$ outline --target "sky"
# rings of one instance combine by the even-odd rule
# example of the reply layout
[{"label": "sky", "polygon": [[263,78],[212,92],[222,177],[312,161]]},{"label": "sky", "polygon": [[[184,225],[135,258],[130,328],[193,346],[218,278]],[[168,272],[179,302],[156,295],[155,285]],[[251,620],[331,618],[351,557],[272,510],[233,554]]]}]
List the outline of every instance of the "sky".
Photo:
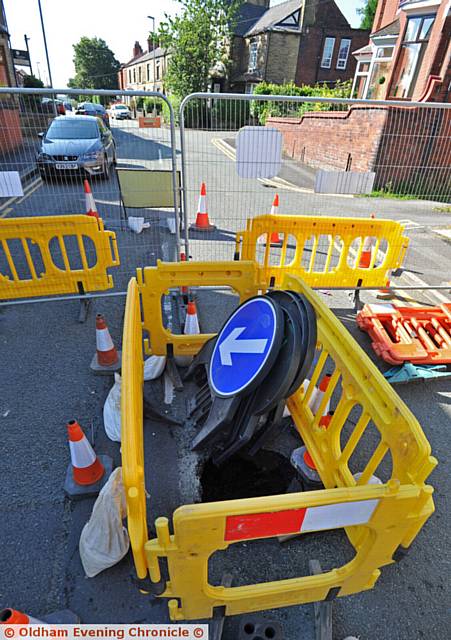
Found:
[{"label": "sky", "polygon": [[[72,46],[83,36],[103,38],[121,63],[131,59],[134,42],[138,39],[145,50],[147,34],[152,27],[152,21],[146,16],[153,15],[157,24],[164,19],[164,13],[174,14],[180,6],[175,0],[129,0],[125,3],[121,0],[111,0],[107,2],[99,2],[95,0],[41,0],[54,88],[63,88],[67,86],[68,79],[74,75]],[[34,75],[40,76],[47,85],[48,76],[37,0],[3,0],[13,49],[25,49],[24,34],[30,37],[29,45]],[[363,5],[363,0],[335,0],[353,28],[358,26],[361,21],[355,10]],[[285,0],[273,0],[272,6]]]}]

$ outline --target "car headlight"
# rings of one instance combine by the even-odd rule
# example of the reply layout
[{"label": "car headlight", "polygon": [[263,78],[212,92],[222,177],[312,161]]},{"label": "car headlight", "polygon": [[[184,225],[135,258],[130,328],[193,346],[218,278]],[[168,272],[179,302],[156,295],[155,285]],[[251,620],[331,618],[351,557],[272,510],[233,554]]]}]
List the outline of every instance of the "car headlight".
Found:
[{"label": "car headlight", "polygon": [[94,151],[83,154],[82,159],[88,161],[101,159],[102,155],[102,151]]},{"label": "car headlight", "polygon": [[38,158],[38,160],[51,160],[51,156],[49,154],[43,153],[39,153]]}]

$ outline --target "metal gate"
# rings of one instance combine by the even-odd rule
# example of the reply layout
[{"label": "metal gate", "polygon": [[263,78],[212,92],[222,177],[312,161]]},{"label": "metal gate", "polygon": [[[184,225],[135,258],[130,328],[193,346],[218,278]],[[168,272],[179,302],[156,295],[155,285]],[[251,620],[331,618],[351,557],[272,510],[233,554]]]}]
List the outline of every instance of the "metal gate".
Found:
[{"label": "metal gate", "polygon": [[[156,259],[177,260],[180,252],[180,220],[181,186],[180,173],[177,169],[177,145],[173,107],[165,95],[155,92],[141,91],[75,90],[1,88],[0,93],[0,297],[8,303],[25,298],[39,299],[44,295],[72,294],[105,291],[93,295],[123,295],[136,267],[156,264]],[[86,218],[89,209],[97,211],[101,221],[94,237],[93,217]],[[93,199],[85,191],[89,186]],[[98,277],[102,265],[102,278]]]},{"label": "metal gate", "polygon": [[[451,104],[299,97],[284,95],[258,95],[197,93],[186,97],[180,107],[180,124],[186,229],[185,240],[190,255],[197,260],[233,260],[236,233],[246,228],[246,220],[270,213],[274,202],[273,212],[288,215],[330,216],[392,218],[404,224],[409,233],[421,226],[411,221],[412,208],[426,219],[441,209],[448,210],[444,203],[451,201],[451,163],[448,152],[451,135]],[[209,221],[217,229],[203,232],[190,227],[196,218],[199,191],[202,181],[206,186]],[[328,254],[327,235],[323,243],[315,247],[316,258],[326,264]],[[441,264],[424,266],[434,282],[442,282]],[[263,241],[261,251],[263,262],[265,249]],[[280,144],[279,165],[275,160],[279,151]]]}]

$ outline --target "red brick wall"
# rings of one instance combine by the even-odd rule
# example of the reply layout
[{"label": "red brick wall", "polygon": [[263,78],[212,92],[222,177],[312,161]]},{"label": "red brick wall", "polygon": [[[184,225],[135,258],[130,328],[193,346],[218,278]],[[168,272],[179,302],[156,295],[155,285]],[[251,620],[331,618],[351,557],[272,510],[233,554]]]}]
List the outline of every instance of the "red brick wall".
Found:
[{"label": "red brick wall", "polygon": [[[368,31],[348,28],[337,29],[332,26],[330,28],[314,27],[309,27],[308,31],[301,35],[296,77],[296,85],[309,84],[314,84],[318,82],[331,82],[353,78],[356,66],[356,60],[351,52],[368,44]],[[334,52],[330,69],[321,69],[321,62],[325,37],[336,37]],[[336,68],[340,42],[341,38],[351,38],[351,45],[346,69],[342,70]]]},{"label": "red brick wall", "polygon": [[292,158],[314,167],[330,170],[376,171],[375,188],[386,188],[388,184],[392,190],[420,195],[448,193],[451,187],[450,180],[451,157],[449,153],[449,142],[451,135],[451,110],[389,107],[373,107],[369,108],[356,106],[345,112],[310,112],[299,118],[268,118],[266,125],[275,127],[283,133],[284,152]]},{"label": "red brick wall", "polygon": [[5,109],[0,109],[0,153],[6,153],[12,150],[21,144],[22,140],[22,133],[20,123],[19,112],[15,110]]},{"label": "red brick wall", "polygon": [[304,162],[310,166],[332,170],[347,170],[364,171],[373,170],[376,161],[380,138],[387,115],[387,109],[371,108],[352,108],[348,111],[331,113],[327,112],[316,112],[306,113],[302,118],[268,118],[266,125],[275,127],[283,133],[284,145],[284,150],[290,157]]}]

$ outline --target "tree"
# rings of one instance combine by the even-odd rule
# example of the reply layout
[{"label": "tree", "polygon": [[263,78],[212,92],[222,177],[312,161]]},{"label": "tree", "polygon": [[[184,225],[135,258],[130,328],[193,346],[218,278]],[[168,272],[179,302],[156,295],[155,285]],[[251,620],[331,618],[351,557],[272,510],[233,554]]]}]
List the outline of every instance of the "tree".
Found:
[{"label": "tree", "polygon": [[120,66],[119,61],[115,58],[114,54],[103,39],[97,38],[89,38],[84,35],[77,44],[73,45],[74,55],[75,76],[69,80],[68,86],[74,88],[97,89],[118,89],[118,73]]},{"label": "tree", "polygon": [[207,90],[210,73],[214,66],[221,62],[227,65],[227,55],[234,23],[241,0],[178,0],[182,7],[182,14],[171,17],[165,14],[165,20],[160,26],[159,36],[163,45],[169,50],[170,59],[165,83],[169,91],[181,97],[193,92]]},{"label": "tree", "polygon": [[360,28],[365,29],[371,30],[373,24],[376,11],[377,10],[378,0],[365,0],[365,4],[364,7],[357,9],[357,13],[362,17]]},{"label": "tree", "polygon": [[38,78],[37,78],[33,75],[25,75],[24,78],[23,83],[23,87],[26,88],[42,88],[44,87],[44,83]]}]

